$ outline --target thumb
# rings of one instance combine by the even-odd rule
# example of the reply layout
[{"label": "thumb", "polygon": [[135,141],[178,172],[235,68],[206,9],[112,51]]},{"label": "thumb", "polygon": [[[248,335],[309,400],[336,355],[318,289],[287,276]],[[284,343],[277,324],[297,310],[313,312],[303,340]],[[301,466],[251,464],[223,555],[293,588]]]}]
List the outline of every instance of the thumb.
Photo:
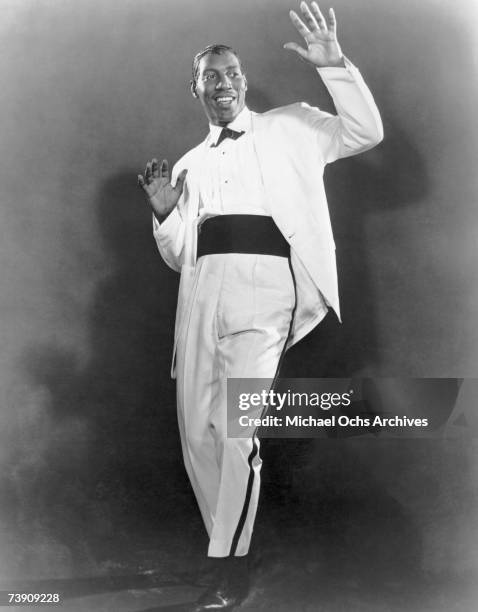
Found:
[{"label": "thumb", "polygon": [[298,55],[305,59],[307,58],[307,51],[301,47],[296,43],[292,42],[288,42],[283,45],[283,48],[287,50],[295,51]]},{"label": "thumb", "polygon": [[175,189],[179,191],[179,193],[181,193],[183,189],[184,183],[188,170],[184,169],[177,177]]}]

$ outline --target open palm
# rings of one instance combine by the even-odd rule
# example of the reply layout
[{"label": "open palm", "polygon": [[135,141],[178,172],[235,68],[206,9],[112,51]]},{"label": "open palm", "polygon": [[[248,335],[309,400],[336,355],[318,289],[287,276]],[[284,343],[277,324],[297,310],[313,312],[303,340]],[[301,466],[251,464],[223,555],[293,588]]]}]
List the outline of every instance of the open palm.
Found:
[{"label": "open palm", "polygon": [[174,188],[170,181],[169,166],[167,160],[162,160],[160,167],[156,158],[147,163],[144,177],[138,174],[138,182],[148,197],[156,217],[161,221],[165,217],[174,209],[178,202],[182,192],[187,170],[183,170],[178,177]]},{"label": "open palm", "polygon": [[307,44],[307,49],[293,42],[289,42],[284,45],[284,48],[295,51],[302,58],[317,67],[338,66],[344,66],[342,52],[339,44],[337,40],[336,29],[336,20],[334,11],[330,8],[327,21],[322,14],[316,2],[312,2],[310,8],[305,2],[301,2],[300,7],[303,20],[300,18],[295,11],[290,11],[290,17],[293,24],[304,40]]}]

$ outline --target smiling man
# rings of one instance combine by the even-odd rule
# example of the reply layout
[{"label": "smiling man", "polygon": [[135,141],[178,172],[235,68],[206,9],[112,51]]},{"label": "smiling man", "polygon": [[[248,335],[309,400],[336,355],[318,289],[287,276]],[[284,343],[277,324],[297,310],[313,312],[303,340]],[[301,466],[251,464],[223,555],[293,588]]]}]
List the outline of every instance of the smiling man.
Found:
[{"label": "smiling man", "polygon": [[225,126],[233,121],[245,106],[245,96],[247,89],[247,81],[242,69],[239,58],[231,48],[225,45],[210,45],[195,56],[193,63],[193,79],[191,83],[192,96],[199,97],[210,124],[217,126]]},{"label": "smiling man", "polygon": [[284,351],[318,325],[330,306],[340,317],[334,245],[322,177],[325,164],[369,149],[382,140],[382,124],[373,99],[358,70],[343,56],[336,34],[336,19],[331,9],[326,20],[316,3],[300,5],[301,17],[291,10],[291,21],[306,43],[304,48],[292,42],[283,45],[311,64],[311,76],[320,75],[331,94],[338,114],[332,115],[302,102],[257,115],[246,106],[247,80],[236,52],[226,45],[209,45],[193,59],[191,94],[201,102],[210,126],[206,139],[177,162],[170,177],[168,162],[152,160],[138,179],[153,209],[154,235],[165,263],[181,273],[175,333],[175,370],[177,377],[178,418],[184,461],[209,537],[208,555],[218,560],[218,579],[194,606],[194,611],[232,609],[248,595],[247,559],[258,502],[261,464],[258,436],[227,438],[227,378],[276,378]]}]

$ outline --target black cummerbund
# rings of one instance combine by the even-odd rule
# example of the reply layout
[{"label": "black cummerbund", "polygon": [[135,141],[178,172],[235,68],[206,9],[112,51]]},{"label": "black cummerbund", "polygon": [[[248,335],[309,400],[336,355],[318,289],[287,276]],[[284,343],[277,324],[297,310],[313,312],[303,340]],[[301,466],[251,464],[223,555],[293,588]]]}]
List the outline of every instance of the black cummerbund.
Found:
[{"label": "black cummerbund", "polygon": [[206,219],[199,228],[198,237],[197,257],[214,254],[237,253],[272,255],[286,257],[290,257],[290,246],[270,216],[242,214],[230,214],[226,215],[220,215]]}]

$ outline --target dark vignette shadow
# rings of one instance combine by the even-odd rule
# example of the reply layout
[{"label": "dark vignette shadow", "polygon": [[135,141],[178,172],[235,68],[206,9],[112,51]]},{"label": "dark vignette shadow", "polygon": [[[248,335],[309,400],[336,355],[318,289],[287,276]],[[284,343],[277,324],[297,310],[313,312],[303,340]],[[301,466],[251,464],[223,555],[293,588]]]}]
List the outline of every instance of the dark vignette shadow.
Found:
[{"label": "dark vignette shadow", "polygon": [[[61,432],[62,440],[52,442],[47,431],[33,431],[32,436],[49,440],[40,464],[22,466],[21,457],[12,458],[11,476],[4,479],[2,513],[18,542],[31,541],[30,549],[35,548],[36,532],[42,532],[43,553],[34,554],[22,544],[15,547],[18,557],[11,562],[18,575],[42,575],[46,559],[50,561],[52,574],[73,575],[95,573],[112,559],[123,559],[125,571],[139,563],[155,566],[185,521],[191,525],[193,535],[202,532],[182,463],[175,408],[175,383],[169,377],[178,276],[161,262],[152,236],[150,212],[136,184],[136,173],[128,167],[104,182],[96,203],[98,221],[107,253],[112,261],[110,273],[96,288],[89,312],[91,359],[85,367],[79,367],[74,354],[66,352],[57,343],[27,347],[18,366],[24,378],[33,389],[45,389],[49,398],[45,408],[45,425]],[[140,548],[142,561],[134,557]]]}]

